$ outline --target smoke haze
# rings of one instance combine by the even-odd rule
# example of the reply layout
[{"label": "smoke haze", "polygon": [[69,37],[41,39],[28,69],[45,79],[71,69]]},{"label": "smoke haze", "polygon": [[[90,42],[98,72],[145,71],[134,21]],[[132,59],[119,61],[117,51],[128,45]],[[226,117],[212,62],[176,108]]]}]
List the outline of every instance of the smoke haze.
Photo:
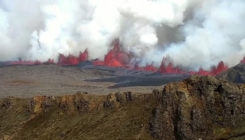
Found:
[{"label": "smoke haze", "polygon": [[50,58],[56,61],[60,53],[66,55],[72,54],[76,56],[81,51],[88,49],[89,55],[89,59],[94,59],[98,58],[103,60],[104,56],[111,48],[111,42],[118,37],[123,45],[123,51],[133,54],[136,60],[143,64],[154,62],[154,65],[159,66],[164,56],[169,56],[175,65],[180,65],[186,69],[198,69],[201,65],[205,70],[222,61],[231,66],[236,65],[243,57],[245,53],[245,1],[241,0],[203,0],[201,1],[195,0],[97,0],[14,0],[0,0],[0,61],[15,60],[19,58],[26,60],[35,60],[46,61]]}]

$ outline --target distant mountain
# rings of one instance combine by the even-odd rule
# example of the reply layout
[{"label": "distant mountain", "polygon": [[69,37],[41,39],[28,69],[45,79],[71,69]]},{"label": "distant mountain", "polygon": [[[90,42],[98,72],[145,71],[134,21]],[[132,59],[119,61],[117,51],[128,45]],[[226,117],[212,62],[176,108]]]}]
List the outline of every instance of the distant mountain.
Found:
[{"label": "distant mountain", "polygon": [[216,76],[216,78],[223,79],[225,79],[231,82],[238,83],[245,83],[245,64],[239,64],[235,66],[230,68],[227,70]]}]

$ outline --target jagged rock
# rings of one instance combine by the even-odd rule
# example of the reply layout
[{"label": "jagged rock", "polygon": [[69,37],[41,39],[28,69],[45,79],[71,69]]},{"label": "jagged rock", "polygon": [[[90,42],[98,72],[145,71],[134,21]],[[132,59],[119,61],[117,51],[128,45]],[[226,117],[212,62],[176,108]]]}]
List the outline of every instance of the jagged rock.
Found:
[{"label": "jagged rock", "polygon": [[149,133],[148,125],[151,114],[151,110],[158,104],[153,100],[156,98],[151,98],[152,94],[144,94],[127,92],[115,94],[103,95],[84,94],[81,92],[73,95],[55,96],[37,96],[33,98],[15,98],[8,100],[0,99],[0,106],[4,102],[5,106],[10,105],[13,109],[7,109],[0,107],[0,140],[4,134],[10,135],[15,139],[119,139],[117,138],[126,139],[135,139],[136,135],[140,139],[146,137],[146,139],[153,139]]},{"label": "jagged rock", "polygon": [[162,91],[161,93],[158,89],[154,89],[152,92],[153,96],[157,102],[158,103],[162,102]]},{"label": "jagged rock", "polygon": [[28,101],[28,103],[26,107],[27,111],[33,113],[33,114],[37,114],[43,112],[44,110],[44,112],[49,110],[54,104],[55,97],[53,96],[37,96],[32,99],[33,100]]},{"label": "jagged rock", "polygon": [[[56,105],[63,110],[69,112],[74,112],[78,111],[80,113],[84,112],[88,112],[92,110],[98,110],[102,108],[117,108],[122,104],[133,101],[133,100],[138,98],[141,95],[139,94],[129,92],[112,94],[108,94],[107,96],[98,96],[98,99],[92,98],[90,100],[89,96],[93,96],[95,95],[91,95],[80,93],[82,92],[77,92],[76,94],[72,95],[65,95],[60,97],[48,96],[37,96],[32,99],[28,101],[27,105],[24,107],[28,110],[27,111],[33,114],[38,114],[42,112],[46,112],[47,111],[55,105]],[[7,98],[5,102],[5,99],[2,106],[7,107],[9,106],[10,102],[8,102]]]},{"label": "jagged rock", "polygon": [[86,110],[86,112],[90,111],[90,102],[87,100],[85,98],[82,94],[76,94],[74,97],[74,105],[77,110],[81,113],[81,112],[85,112]]},{"label": "jagged rock", "polygon": [[104,108],[110,108],[108,109],[114,108],[118,108],[119,106],[119,101],[118,103],[117,98],[115,94],[110,93],[110,94],[107,95],[107,98],[105,102],[104,103]]},{"label": "jagged rock", "polygon": [[108,94],[107,97],[106,101],[104,103],[104,108],[117,108],[121,105],[126,104],[124,103],[130,102],[136,99],[140,99],[138,98],[142,95],[135,93],[133,93],[129,91],[127,92],[118,92],[114,94]]},{"label": "jagged rock", "polygon": [[161,92],[157,89],[153,89],[152,94],[157,97],[160,96],[161,96]]},{"label": "jagged rock", "polygon": [[127,102],[126,101],[124,93],[120,92],[119,92],[115,93],[115,94],[117,102],[123,103]]},{"label": "jagged rock", "polygon": [[89,111],[91,110],[90,105],[90,101],[87,99],[86,99],[84,95],[80,93],[78,93],[74,95],[70,95],[62,96],[61,101],[59,103],[59,107],[60,107],[66,111],[68,111],[72,112],[76,111],[80,112],[80,113],[85,111]]},{"label": "jagged rock", "polygon": [[130,92],[130,91],[126,92],[123,92],[125,93],[119,92],[115,94],[115,95],[118,102],[123,103],[132,101],[139,98],[141,96],[139,94]]},{"label": "jagged rock", "polygon": [[5,98],[2,103],[1,106],[2,108],[7,109],[11,108],[11,103],[12,105],[10,98]]},{"label": "jagged rock", "polygon": [[[203,77],[193,76],[181,82],[171,83],[165,86],[162,91],[157,90],[153,90],[151,94],[145,94],[126,92],[119,92],[115,94],[101,95],[83,94],[82,92],[72,95],[56,96],[38,96],[31,99],[8,98],[0,100],[0,109],[2,116],[0,128],[1,134],[12,134],[11,131],[5,133],[4,128],[11,128],[19,132],[15,135],[24,138],[22,139],[35,138],[43,133],[48,136],[52,133],[53,137],[68,139],[77,138],[74,134],[78,134],[82,136],[89,134],[90,138],[95,138],[94,134],[98,133],[96,137],[106,138],[100,134],[106,134],[108,140],[112,135],[114,139],[125,139],[125,136],[131,136],[127,139],[141,138],[141,133],[148,137],[145,139],[151,139],[151,135],[158,139],[165,140],[185,140],[200,139],[204,140],[215,139],[245,138],[245,84],[237,84],[231,83],[225,80],[219,80],[214,77],[207,76]],[[27,132],[31,132],[28,137],[23,137]],[[12,117],[4,117],[5,113]],[[44,125],[48,129],[43,129]],[[32,130],[36,132],[32,134]],[[73,116],[75,118],[70,120]],[[120,133],[125,131],[127,133]],[[27,109],[29,113],[24,109]]]},{"label": "jagged rock", "polygon": [[[60,97],[48,96],[37,96],[33,98],[34,99],[28,101],[27,105],[24,107],[26,108],[28,112],[35,114],[39,114],[39,113],[48,111],[51,108],[55,105],[62,109],[63,110],[69,112],[76,112],[76,111],[80,112],[78,113],[92,111],[90,110],[97,108],[95,109],[103,108],[101,107],[100,106],[101,102],[93,101],[89,100],[86,94],[79,93],[72,95],[65,95]],[[8,105],[6,101],[3,106],[4,106]]]},{"label": "jagged rock", "polygon": [[221,79],[225,79],[231,82],[238,83],[245,83],[245,75],[244,70],[245,72],[245,64],[239,64],[235,66],[230,68],[227,70],[216,76],[217,78]]},{"label": "jagged rock", "polygon": [[181,82],[172,83],[165,86],[162,93],[162,100],[158,107],[152,112],[153,116],[150,122],[151,134],[159,139],[170,140],[178,140],[201,139],[226,139],[238,135],[237,132],[242,134],[245,132],[238,132],[236,128],[238,127],[241,122],[244,122],[245,110],[245,104],[244,100],[245,96],[244,90],[244,86],[240,86],[235,84],[224,81],[217,80],[216,78],[207,76],[207,77],[192,76],[192,77],[185,80]]}]

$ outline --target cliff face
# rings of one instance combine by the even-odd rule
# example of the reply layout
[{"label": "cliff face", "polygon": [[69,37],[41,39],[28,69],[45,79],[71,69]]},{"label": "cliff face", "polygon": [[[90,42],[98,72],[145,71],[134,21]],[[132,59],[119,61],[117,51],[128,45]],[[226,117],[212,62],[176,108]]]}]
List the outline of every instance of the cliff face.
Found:
[{"label": "cliff face", "polygon": [[151,124],[152,135],[160,139],[172,140],[176,140],[205,139],[229,139],[234,138],[243,137],[245,133],[245,118],[244,120],[245,112],[245,100],[244,85],[237,85],[224,81],[220,81],[213,77],[202,77],[192,76],[192,77],[181,82],[173,83],[169,84],[163,89],[161,102],[158,106],[154,111],[152,119],[150,124]]},{"label": "cliff face", "polygon": [[104,95],[94,95],[79,93],[73,95],[59,96],[38,96],[30,99],[12,98],[11,97],[0,100],[0,139],[95,139],[162,139],[166,140],[213,139],[245,139],[245,85],[238,85],[225,81],[219,80],[213,77],[203,77],[193,76],[181,82],[171,83],[165,86],[162,91],[155,90],[150,94],[133,93],[129,92]]}]

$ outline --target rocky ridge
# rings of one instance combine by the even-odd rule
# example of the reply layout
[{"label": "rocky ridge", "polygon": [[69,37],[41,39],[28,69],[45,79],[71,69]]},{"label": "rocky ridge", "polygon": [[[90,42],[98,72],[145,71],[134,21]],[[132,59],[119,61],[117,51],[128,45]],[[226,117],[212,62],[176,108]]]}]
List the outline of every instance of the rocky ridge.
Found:
[{"label": "rocky ridge", "polygon": [[173,140],[190,140],[199,139],[203,140],[214,139],[222,139],[245,138],[245,125],[245,101],[245,85],[237,85],[226,81],[218,80],[215,78],[210,76],[204,77],[192,76],[192,77],[181,82],[172,83],[167,85],[163,90],[160,104],[158,106],[154,111],[153,116],[151,122],[151,129],[152,135],[160,139]]},{"label": "rocky ridge", "polygon": [[0,100],[0,138],[5,139],[100,139],[150,139],[173,140],[190,140],[198,139],[202,140],[217,139],[245,139],[245,85],[231,83],[224,80],[219,80],[214,77],[208,76],[203,77],[193,76],[180,82],[176,82],[166,85],[162,91],[154,90],[152,93],[146,94],[127,92],[104,95],[93,95],[82,93],[78,93],[73,95],[57,96],[37,96],[33,98],[26,99],[10,97]]},{"label": "rocky ridge", "polygon": [[245,73],[244,75],[245,68],[245,64],[239,64],[235,66],[231,68],[230,68],[227,70],[216,76],[217,78],[221,79],[225,79],[231,82],[238,83],[245,83]]},{"label": "rocky ridge", "polygon": [[148,139],[154,139],[149,132],[149,127],[148,123],[150,119],[151,111],[157,104],[151,101],[157,96],[152,96],[155,94],[145,94],[126,92],[119,92],[114,94],[102,95],[95,95],[79,92],[73,95],[55,96],[37,96],[29,99],[11,97],[0,100],[0,140],[11,139],[87,139],[96,139],[100,138],[105,139],[141,139],[141,137]]}]

